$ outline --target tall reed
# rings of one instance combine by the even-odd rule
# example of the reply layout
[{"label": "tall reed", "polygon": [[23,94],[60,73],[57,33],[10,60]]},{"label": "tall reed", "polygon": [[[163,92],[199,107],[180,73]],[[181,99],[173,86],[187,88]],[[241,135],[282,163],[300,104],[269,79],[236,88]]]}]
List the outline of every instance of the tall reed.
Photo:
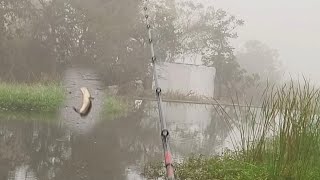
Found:
[{"label": "tall reed", "polygon": [[261,165],[265,165],[269,171],[270,179],[286,178],[301,179],[314,179],[320,177],[320,141],[319,122],[320,124],[319,112],[320,90],[312,86],[306,80],[301,84],[296,84],[292,81],[286,84],[275,86],[267,87],[263,95],[262,108],[250,108],[250,102],[246,108],[234,106],[235,118],[229,118],[230,123],[235,125],[235,129],[241,137],[235,137],[241,140],[234,144],[238,154],[244,161]]}]

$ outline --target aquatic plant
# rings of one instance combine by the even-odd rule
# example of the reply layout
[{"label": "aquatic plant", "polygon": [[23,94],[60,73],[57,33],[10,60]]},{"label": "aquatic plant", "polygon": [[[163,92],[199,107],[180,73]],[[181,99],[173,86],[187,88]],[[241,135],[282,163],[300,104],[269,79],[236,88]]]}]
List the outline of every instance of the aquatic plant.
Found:
[{"label": "aquatic plant", "polygon": [[120,115],[124,115],[129,109],[129,100],[123,97],[119,96],[110,95],[106,95],[104,102],[103,115],[109,118],[112,118],[117,117]]}]

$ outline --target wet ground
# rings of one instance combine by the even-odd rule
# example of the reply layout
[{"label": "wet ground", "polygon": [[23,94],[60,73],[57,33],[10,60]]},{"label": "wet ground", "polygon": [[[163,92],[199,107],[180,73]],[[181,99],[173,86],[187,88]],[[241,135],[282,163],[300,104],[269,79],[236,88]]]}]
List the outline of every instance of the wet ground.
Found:
[{"label": "wet ground", "polygon": [[[159,125],[158,113],[154,102],[143,102],[141,106],[124,117],[109,119],[100,115],[103,96],[102,86],[93,71],[79,67],[67,70],[64,75],[64,82],[68,96],[66,104],[58,115],[53,116],[25,114],[21,116],[13,115],[0,115],[0,180],[23,180],[78,180],[82,179],[95,180],[127,180],[144,179],[140,176],[144,164],[148,162],[163,159]],[[206,105],[200,105],[169,103],[164,103],[164,110],[168,128],[171,134],[170,144],[175,161],[194,153],[211,154],[226,146],[230,146],[230,129],[227,124],[216,111],[214,107]],[[72,106],[81,106],[81,93],[79,88],[83,85],[87,86],[95,98],[92,111],[87,118],[82,118],[72,110]]]}]

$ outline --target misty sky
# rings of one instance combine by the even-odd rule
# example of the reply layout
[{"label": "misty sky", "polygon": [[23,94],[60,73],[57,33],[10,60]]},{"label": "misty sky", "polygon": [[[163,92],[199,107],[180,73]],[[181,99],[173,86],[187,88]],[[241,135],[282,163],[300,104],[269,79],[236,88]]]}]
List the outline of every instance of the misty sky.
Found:
[{"label": "misty sky", "polygon": [[233,43],[236,48],[242,43],[248,40],[259,40],[265,43],[271,47],[279,50],[281,60],[284,62],[288,72],[295,73],[301,73],[317,81],[320,85],[320,9],[320,0],[201,0],[203,3],[212,4],[217,8],[221,8],[241,19],[245,20],[245,25],[238,30],[239,34],[239,38]]}]

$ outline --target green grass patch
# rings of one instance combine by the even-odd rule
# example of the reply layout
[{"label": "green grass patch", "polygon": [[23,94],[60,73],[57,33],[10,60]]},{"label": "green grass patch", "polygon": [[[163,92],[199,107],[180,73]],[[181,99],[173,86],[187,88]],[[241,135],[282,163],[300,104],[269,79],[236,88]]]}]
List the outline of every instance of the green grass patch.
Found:
[{"label": "green grass patch", "polygon": [[45,85],[39,83],[37,84],[29,84],[7,83],[0,83],[0,107],[2,111],[34,111],[49,112],[56,111],[63,102],[65,97],[64,89],[57,83],[48,83]]},{"label": "green grass patch", "polygon": [[198,95],[191,91],[187,93],[185,93],[180,91],[174,90],[176,91],[170,90],[167,91],[163,93],[163,98],[177,100],[181,100],[198,101],[207,99],[207,97]]},{"label": "green grass patch", "polygon": [[[188,93],[180,91],[181,90],[169,90],[162,92],[162,98],[168,100],[173,100],[190,101],[202,101],[210,99],[211,98],[201,95],[199,95],[192,91],[189,91]],[[155,95],[153,91],[148,90],[143,93],[143,97],[154,98]]]},{"label": "green grass patch", "polygon": [[[181,180],[188,179],[197,180],[195,179],[204,180],[213,180],[218,179],[229,180],[263,180],[267,179],[268,175],[267,168],[262,165],[259,166],[249,163],[243,161],[237,157],[229,155],[223,156],[215,156],[211,157],[199,156],[192,156],[186,159],[181,163],[175,164],[175,173],[176,179]],[[163,167],[163,163],[155,162],[156,163],[151,163],[145,166],[144,175],[149,179],[156,179],[160,177],[163,178],[165,177],[165,172]]]},{"label": "green grass patch", "polygon": [[103,115],[109,118],[115,118],[126,114],[126,112],[128,112],[130,105],[129,107],[129,103],[128,99],[125,98],[120,96],[106,95],[104,102]]}]

